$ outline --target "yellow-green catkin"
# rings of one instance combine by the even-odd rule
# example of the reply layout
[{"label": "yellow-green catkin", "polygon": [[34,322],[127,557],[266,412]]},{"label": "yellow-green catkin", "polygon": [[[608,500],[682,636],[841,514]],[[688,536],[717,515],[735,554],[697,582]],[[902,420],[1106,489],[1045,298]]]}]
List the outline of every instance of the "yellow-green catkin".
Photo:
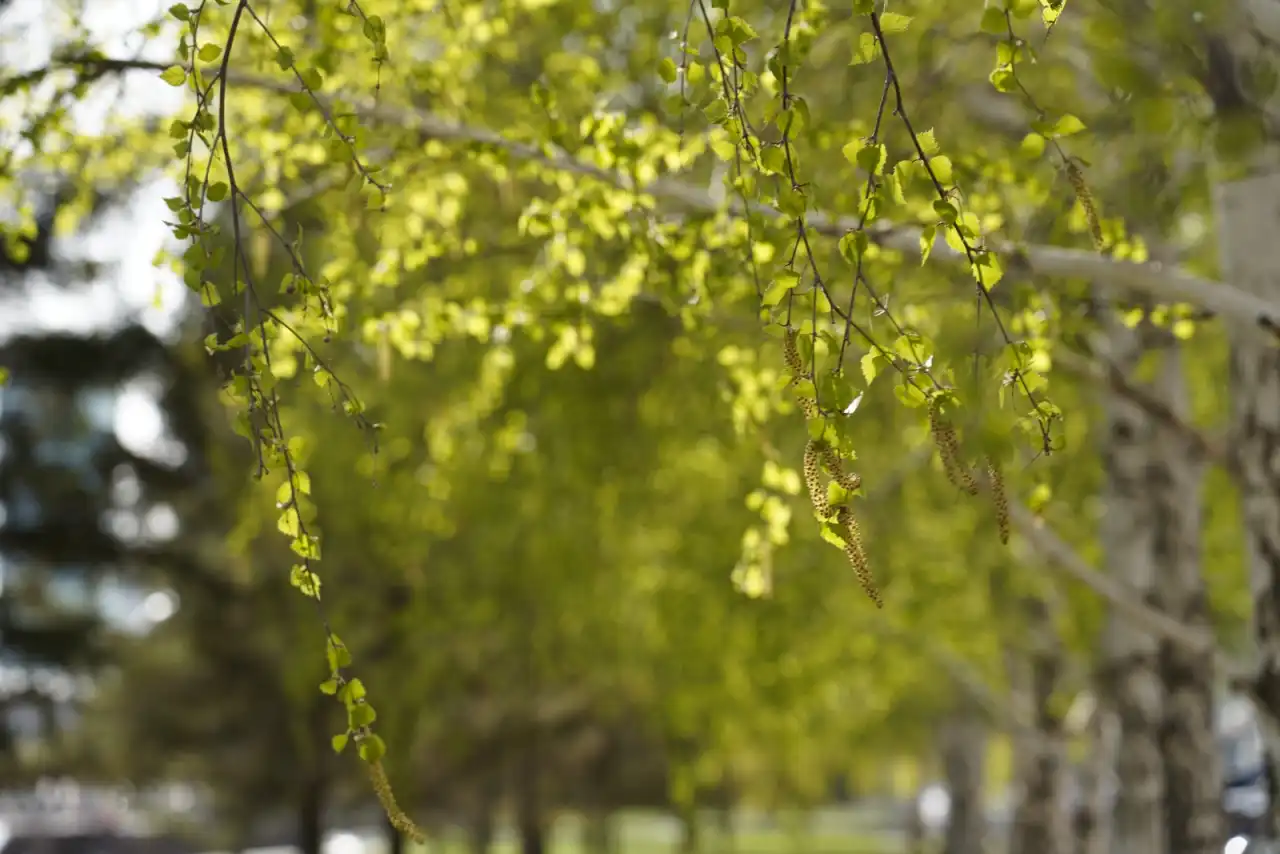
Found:
[{"label": "yellow-green catkin", "polygon": [[862,588],[877,608],[883,608],[883,599],[875,582],[863,544],[860,527],[852,510],[848,507],[841,507],[837,512],[837,521],[842,526],[845,543],[845,553]]},{"label": "yellow-green catkin", "polygon": [[1095,199],[1085,180],[1082,172],[1075,162],[1066,160],[1064,167],[1069,182],[1076,197],[1082,208],[1096,249],[1101,253],[1104,248],[1104,241],[1101,220],[1099,216]]},{"label": "yellow-green catkin", "polygon": [[958,440],[953,426],[941,415],[939,402],[935,401],[930,404],[929,413],[930,431],[935,444],[938,449],[945,473],[952,484],[971,495],[977,495],[979,488],[976,480],[961,460]]},{"label": "yellow-green catkin", "polygon": [[802,467],[803,477],[811,502],[816,513],[825,520],[830,514],[830,507],[827,497],[826,490],[822,482],[820,468],[821,448],[825,443],[815,439],[810,439],[805,448]]},{"label": "yellow-green catkin", "polygon": [[1002,472],[993,459],[987,458],[987,474],[990,482],[1000,540],[1002,544],[1008,544],[1010,537],[1010,519],[1009,504]]},{"label": "yellow-green catkin", "polygon": [[845,489],[852,492],[858,489],[861,484],[861,477],[855,473],[844,473],[841,457],[828,443],[822,443],[819,449],[820,456],[823,464],[836,482]]},{"label": "yellow-green catkin", "polygon": [[[796,329],[788,328],[785,333],[783,340],[783,354],[784,362],[788,370],[792,375],[791,386],[799,385],[803,381],[812,377],[804,370],[803,360],[798,350]],[[816,400],[808,396],[797,396],[797,404],[807,419],[815,419],[820,417],[821,413]]]},{"label": "yellow-green catkin", "polygon": [[380,761],[364,763],[373,789],[389,821],[395,829],[414,842],[421,844],[426,844],[426,835],[402,810],[396,800],[384,768]]}]

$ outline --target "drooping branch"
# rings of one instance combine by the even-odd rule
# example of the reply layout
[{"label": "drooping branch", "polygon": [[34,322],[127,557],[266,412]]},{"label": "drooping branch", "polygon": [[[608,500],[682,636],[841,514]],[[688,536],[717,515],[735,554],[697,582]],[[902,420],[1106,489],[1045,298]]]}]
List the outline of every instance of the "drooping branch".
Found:
[{"label": "drooping branch", "polygon": [[[1196,276],[1184,270],[1157,262],[1137,263],[1118,260],[1092,252],[1061,247],[995,241],[987,246],[1007,259],[1004,266],[1047,277],[1090,280],[1113,291],[1144,295],[1164,303],[1190,303],[1221,317],[1280,335],[1280,304],[1231,285]],[[365,99],[314,93],[321,106],[332,109],[336,97],[353,105],[354,112],[367,122],[395,125],[418,132],[425,139],[479,144],[501,149],[511,157],[598,180],[625,189],[634,189],[662,201],[701,213],[713,213],[725,207],[709,190],[671,177],[660,178],[642,187],[634,187],[630,176],[580,160],[566,152],[546,146],[535,146],[511,140],[492,130],[450,121],[427,111]],[[45,74],[58,67],[75,68],[87,79],[136,70],[159,72],[168,66],[164,63],[89,55],[57,57],[56,66],[44,69]],[[882,222],[865,229],[869,237],[880,245],[919,257],[922,228]],[[229,68],[228,84],[291,95],[297,90],[293,83]],[[858,219],[814,213],[807,218],[807,228],[831,237],[859,229]],[[726,207],[736,216],[751,213],[780,217],[777,210],[757,203],[744,206],[740,200],[731,200]],[[968,263],[966,255],[937,238],[931,256],[953,263]],[[211,67],[204,72],[205,79],[215,79],[219,69]],[[25,76],[36,80],[39,71]]]}]

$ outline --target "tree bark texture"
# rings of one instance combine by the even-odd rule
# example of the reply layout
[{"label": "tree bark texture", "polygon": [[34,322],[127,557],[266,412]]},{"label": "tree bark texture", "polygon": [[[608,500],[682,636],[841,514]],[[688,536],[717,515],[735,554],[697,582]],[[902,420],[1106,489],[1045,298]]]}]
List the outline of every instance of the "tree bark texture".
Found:
[{"label": "tree bark texture", "polygon": [[944,726],[942,750],[943,768],[950,800],[950,813],[944,840],[943,854],[983,854],[987,832],[984,799],[985,768],[987,747],[987,733],[984,724],[971,710],[958,711]]},{"label": "tree bark texture", "polygon": [[1089,746],[1088,755],[1077,778],[1077,798],[1072,818],[1075,854],[1111,854],[1114,836],[1114,809],[1120,733],[1119,721],[1113,710],[1098,702],[1089,718],[1086,734]]},{"label": "tree bark texture", "polygon": [[1022,602],[1025,644],[1009,653],[1009,677],[1019,718],[1032,724],[1029,731],[1016,733],[1014,738],[1016,802],[1008,854],[1069,854],[1071,847],[1070,827],[1065,798],[1065,741],[1062,720],[1053,704],[1064,670],[1063,649],[1046,603],[1040,596],[1025,596]]},{"label": "tree bark texture", "polygon": [[[1160,740],[1164,763],[1167,843],[1172,854],[1219,854],[1223,840],[1222,762],[1215,734],[1215,704],[1216,666],[1212,651],[1197,653],[1164,641],[1160,653],[1160,671],[1165,693],[1165,714]],[[1201,558],[1201,466],[1176,430],[1165,424],[1157,424],[1148,467],[1148,496],[1154,509],[1156,565],[1160,573],[1156,599],[1160,608],[1186,626],[1212,632]],[[1190,415],[1179,344],[1169,335],[1152,393],[1183,421]]]},{"label": "tree bark texture", "polygon": [[[1121,728],[1116,767],[1118,790],[1114,813],[1113,850],[1119,854],[1166,854],[1165,776],[1161,745],[1165,700],[1160,668],[1160,644],[1155,638],[1130,623],[1124,616],[1111,612],[1104,629],[1098,676],[1099,703],[1115,710]],[[1148,472],[1155,435],[1155,424],[1136,404],[1108,390],[1104,397],[1104,427],[1102,453],[1105,477],[1100,535],[1109,573],[1153,605],[1160,571],[1156,564],[1156,522],[1148,493]],[[1106,330],[1098,339],[1099,355],[1129,377],[1143,352],[1144,329],[1126,329],[1113,316],[1105,315]]]},{"label": "tree bark texture", "polygon": [[[1259,709],[1269,763],[1280,761],[1280,350],[1277,346],[1277,330],[1238,320],[1227,324],[1231,335],[1230,380],[1233,401],[1231,440],[1246,535],[1245,548],[1253,600],[1252,616],[1258,667],[1253,688]],[[1254,93],[1236,85],[1236,104],[1214,98],[1220,120],[1251,111],[1263,118],[1265,143],[1250,154],[1248,164],[1219,162],[1220,177],[1213,188],[1222,279],[1251,294],[1270,299],[1280,298],[1280,205],[1280,107],[1274,94],[1269,103],[1254,103]],[[1214,36],[1223,68],[1217,77],[1239,85],[1245,65],[1276,67],[1280,60],[1275,44],[1280,43],[1280,5],[1273,0],[1234,0],[1224,28]]]}]

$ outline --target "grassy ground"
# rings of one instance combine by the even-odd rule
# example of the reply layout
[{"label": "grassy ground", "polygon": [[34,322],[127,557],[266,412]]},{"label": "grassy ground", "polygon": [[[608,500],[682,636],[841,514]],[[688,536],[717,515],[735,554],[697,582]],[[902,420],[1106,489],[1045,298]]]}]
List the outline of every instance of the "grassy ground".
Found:
[{"label": "grassy ground", "polygon": [[[800,822],[787,822],[783,820],[772,826],[737,827],[731,838],[709,821],[702,833],[699,854],[894,854],[902,850],[902,839],[894,834],[841,821],[839,826],[806,827]],[[617,841],[614,854],[677,854],[681,851],[679,826],[667,816],[630,813],[615,818]],[[583,854],[580,822],[573,817],[566,816],[557,822],[552,834],[550,854]],[[449,835],[419,854],[467,854],[466,844],[460,835]],[[509,834],[502,833],[494,847],[493,854],[517,854],[519,848]],[[371,840],[363,854],[384,854],[380,844]]]}]

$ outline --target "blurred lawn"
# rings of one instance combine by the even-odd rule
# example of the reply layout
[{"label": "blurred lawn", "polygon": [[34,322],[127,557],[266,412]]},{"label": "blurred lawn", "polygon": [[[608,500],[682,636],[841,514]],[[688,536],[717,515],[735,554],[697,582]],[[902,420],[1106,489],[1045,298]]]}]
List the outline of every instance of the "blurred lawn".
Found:
[{"label": "blurred lawn", "polygon": [[[721,844],[719,840],[709,840],[700,846],[698,854],[896,854],[903,849],[890,838],[827,835],[799,837],[776,834],[741,834],[732,845]],[[622,840],[614,850],[614,854],[679,854],[680,845],[650,840]],[[466,844],[459,838],[424,848],[408,848],[414,854],[470,854]],[[584,854],[585,850],[575,839],[557,839],[549,848],[549,854]],[[519,854],[519,847],[514,840],[501,840],[491,848],[492,854]],[[382,854],[371,849],[367,854]]]},{"label": "blurred lawn", "polygon": [[[857,826],[863,822],[842,820],[839,826],[806,827],[806,817],[796,816],[790,820],[781,816],[774,826],[738,826],[731,838],[725,834],[714,820],[704,822],[698,854],[896,854],[904,849],[901,836]],[[616,843],[612,854],[678,854],[681,850],[679,825],[669,817],[642,813],[627,813],[614,817]],[[581,823],[576,817],[564,816],[556,822],[548,848],[550,854],[585,854],[581,841]],[[464,838],[459,832],[444,836],[431,846],[409,849],[410,854],[469,854]],[[492,849],[493,854],[519,854],[519,846],[510,832],[501,832]],[[370,840],[362,854],[385,854],[381,840]]]}]

